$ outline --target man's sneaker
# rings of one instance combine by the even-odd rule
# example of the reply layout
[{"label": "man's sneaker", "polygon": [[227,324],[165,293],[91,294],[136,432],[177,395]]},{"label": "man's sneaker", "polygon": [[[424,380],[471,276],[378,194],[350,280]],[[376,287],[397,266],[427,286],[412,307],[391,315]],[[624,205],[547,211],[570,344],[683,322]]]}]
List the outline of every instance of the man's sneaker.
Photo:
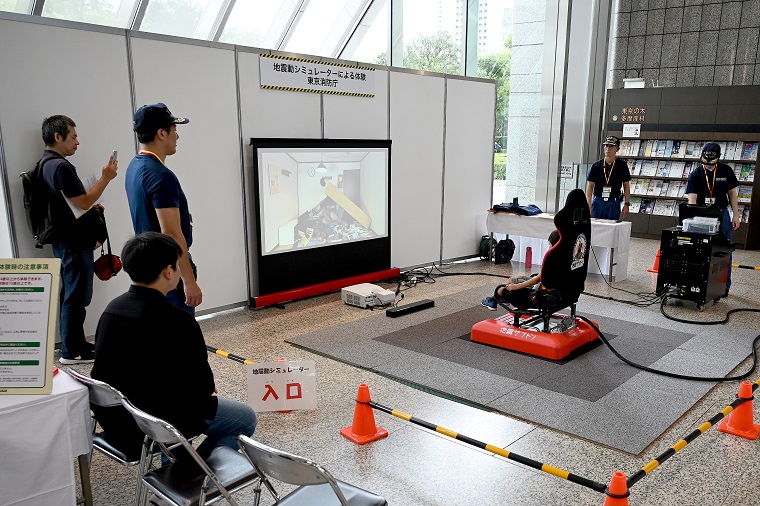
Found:
[{"label": "man's sneaker", "polygon": [[95,349],[95,344],[88,341],[86,341],[84,345],[84,349],[87,351],[92,352],[94,355]]},{"label": "man's sneaker", "polygon": [[66,365],[93,363],[95,358],[93,353],[89,351],[85,351],[79,355],[69,358],[62,356],[59,360],[60,363]]},{"label": "man's sneaker", "polygon": [[495,311],[497,307],[497,304],[493,297],[487,297],[481,301],[481,305],[488,308],[490,310],[491,310]]}]

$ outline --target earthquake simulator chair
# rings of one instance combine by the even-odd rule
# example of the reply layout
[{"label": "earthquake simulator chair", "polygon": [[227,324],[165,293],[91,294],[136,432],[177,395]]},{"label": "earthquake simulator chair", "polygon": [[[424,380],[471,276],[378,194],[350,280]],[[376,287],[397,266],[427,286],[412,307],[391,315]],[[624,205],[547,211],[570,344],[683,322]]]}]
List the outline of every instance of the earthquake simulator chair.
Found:
[{"label": "earthquake simulator chair", "polygon": [[[560,240],[546,252],[541,268],[541,284],[531,298],[532,304],[528,307],[516,308],[500,302],[500,305],[513,315],[513,324],[516,328],[533,325],[538,320],[543,323],[543,332],[549,332],[552,314],[566,307],[571,307],[571,317],[575,318],[576,304],[580,295],[583,291],[588,269],[588,260],[590,249],[591,230],[590,213],[585,194],[581,189],[575,189],[568,194],[565,205],[554,217],[555,226],[560,235]],[[522,320],[523,315],[536,314],[537,318]]]},{"label": "earthquake simulator chair", "polygon": [[[121,403],[131,413],[140,429],[152,440],[158,444],[165,455],[169,456],[170,462],[154,470],[145,473],[141,478],[142,484],[160,498],[176,506],[199,506],[215,502],[223,497],[230,505],[238,506],[231,494],[258,481],[258,475],[246,458],[238,452],[228,446],[218,446],[200,454],[181,433],[171,424],[142,411],[125,398]],[[144,449],[141,459],[141,463],[149,458]],[[145,504],[146,496],[141,504]]]},{"label": "earthquake simulator chair", "polygon": [[[245,436],[238,436],[238,445],[259,474],[262,481],[275,499],[275,506],[387,506],[387,501],[382,497],[365,490],[335,479],[327,470],[310,460],[264,445]],[[281,498],[274,489],[269,476],[279,481],[299,486],[296,490]],[[260,505],[260,484],[255,491],[255,506]]]},{"label": "earthquake simulator chair", "polygon": [[[560,236],[560,240],[545,253],[541,268],[541,283],[531,296],[530,304],[517,308],[496,299],[499,304],[507,310],[508,314],[500,317],[477,322],[472,328],[469,340],[555,360],[560,360],[577,348],[596,339],[597,335],[590,324],[576,318],[576,304],[584,288],[588,267],[589,252],[591,245],[591,223],[590,212],[585,193],[578,188],[568,194],[565,205],[554,217],[554,224]],[[554,314],[568,306],[572,313],[568,316]],[[557,325],[552,326],[552,321],[558,321]]]},{"label": "earthquake simulator chair", "polygon": [[[64,372],[85,386],[88,390],[90,404],[103,407],[118,407],[123,409],[122,404],[123,395],[116,389],[104,382],[93,379],[80,373],[73,369],[69,368]],[[141,461],[141,450],[128,450],[119,447],[109,440],[105,432],[93,432],[93,439],[93,448],[113,460],[126,467],[137,466]],[[91,502],[91,494],[89,474],[89,469],[84,469],[80,462],[80,471],[83,488],[83,493],[86,499],[89,497]],[[138,467],[138,478],[136,488],[136,496],[140,495],[141,489],[139,477],[143,474],[142,469]],[[96,429],[93,422],[93,431]]]}]

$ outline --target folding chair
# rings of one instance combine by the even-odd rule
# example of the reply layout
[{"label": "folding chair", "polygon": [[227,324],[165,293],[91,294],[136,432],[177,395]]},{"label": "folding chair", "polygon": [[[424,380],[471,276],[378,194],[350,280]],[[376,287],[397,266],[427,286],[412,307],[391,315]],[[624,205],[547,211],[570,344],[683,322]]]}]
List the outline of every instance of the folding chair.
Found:
[{"label": "folding chair", "polygon": [[[259,475],[262,481],[275,499],[275,506],[311,506],[315,505],[326,506],[386,506],[387,502],[384,498],[373,493],[335,479],[326,469],[308,459],[275,449],[257,442],[246,436],[238,436],[238,444]],[[282,499],[277,493],[268,477],[270,476],[279,481],[300,486]],[[260,483],[256,488],[254,505],[260,506]]]},{"label": "folding chair", "polygon": [[[176,506],[196,506],[209,504],[215,502],[223,497],[233,506],[237,505],[231,494],[258,481],[258,475],[245,457],[233,449],[226,446],[219,446],[199,454],[182,433],[169,423],[146,413],[133,405],[128,399],[124,398],[121,403],[131,413],[140,429],[153,441],[158,445],[171,461],[161,467],[146,473],[141,477],[142,484],[162,499]],[[150,457],[143,451],[141,463]],[[148,499],[145,497],[142,504]]]},{"label": "folding chair", "polygon": [[[69,367],[65,372],[73,378],[87,387],[90,403],[102,407],[122,407],[123,394],[106,383],[86,376]],[[95,417],[93,417],[93,448],[113,460],[126,467],[136,466],[141,463],[141,450],[120,448],[107,438],[107,434],[103,432],[95,432]],[[86,504],[92,504],[89,471],[90,454],[85,467],[80,459],[80,475]],[[140,478],[146,470],[138,466],[138,478],[136,486],[136,497],[138,502],[142,490]],[[152,455],[156,453],[152,446],[152,442],[146,438],[145,444],[148,448],[147,452]],[[146,465],[150,465],[151,461],[147,460]]]}]

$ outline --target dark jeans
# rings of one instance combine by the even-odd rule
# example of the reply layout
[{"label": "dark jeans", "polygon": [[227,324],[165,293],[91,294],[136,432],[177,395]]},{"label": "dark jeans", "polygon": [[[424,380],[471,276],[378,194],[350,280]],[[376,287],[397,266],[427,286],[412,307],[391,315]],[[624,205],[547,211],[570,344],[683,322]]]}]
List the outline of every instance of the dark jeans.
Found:
[{"label": "dark jeans", "polygon": [[532,305],[532,301],[531,299],[533,292],[532,288],[525,288],[512,291],[504,290],[502,297],[498,295],[499,288],[507,286],[502,284],[497,286],[494,292],[494,298],[497,300],[501,300],[519,309],[529,309]]},{"label": "dark jeans", "polygon": [[54,243],[53,248],[54,255],[61,260],[60,328],[62,347],[62,358],[74,358],[84,352],[86,340],[83,327],[86,315],[86,307],[90,304],[92,297],[94,270],[93,252],[66,245],[62,243]]},{"label": "dark jeans", "polygon": [[[732,224],[728,208],[724,208],[722,217],[721,222],[721,230],[725,235],[729,242],[732,242]],[[731,284],[732,258],[732,253],[729,256],[729,264],[727,281],[726,286],[727,292],[730,288]]]},{"label": "dark jeans", "polygon": [[594,196],[592,201],[591,212],[591,217],[595,218],[616,220],[620,219],[621,210],[619,198],[610,198],[608,201],[604,201],[602,197]]}]

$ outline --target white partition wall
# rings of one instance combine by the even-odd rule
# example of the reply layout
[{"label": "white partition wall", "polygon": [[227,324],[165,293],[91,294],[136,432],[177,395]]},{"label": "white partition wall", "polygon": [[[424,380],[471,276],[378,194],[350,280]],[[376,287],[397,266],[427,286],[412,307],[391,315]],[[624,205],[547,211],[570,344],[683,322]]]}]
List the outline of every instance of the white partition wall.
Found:
[{"label": "white partition wall", "polygon": [[[0,170],[7,183],[19,257],[52,257],[51,248],[35,249],[24,218],[19,173],[31,168],[41,155],[40,126],[43,118],[55,114],[67,114],[76,122],[81,146],[71,160],[81,176],[98,175],[112,150],[119,150],[119,175],[103,195],[113,248],[117,254],[133,232],[124,186],[124,174],[137,146],[131,123],[135,106],[163,101],[176,115],[190,117],[190,124],[179,126],[178,152],[167,159],[167,165],[177,174],[186,193],[194,223],[194,244],[190,250],[197,265],[205,300],[198,310],[209,311],[248,301],[248,266],[247,235],[255,236],[255,225],[244,222],[256,204],[244,191],[243,177],[250,171],[250,138],[391,139],[391,265],[402,269],[475,254],[476,238],[484,233],[484,212],[490,203],[495,82],[454,77],[403,70],[382,68],[375,71],[375,98],[335,96],[260,89],[259,56],[254,49],[61,21],[0,14],[0,124],[3,146]],[[93,301],[88,311],[85,331],[92,335],[104,306],[128,287],[130,278],[123,273],[106,282],[95,280]],[[7,248],[9,234],[0,228],[0,242]]]},{"label": "white partition wall", "polygon": [[242,140],[247,144],[251,138],[261,137],[284,138],[321,138],[321,113],[320,98],[318,94],[260,89],[259,57],[257,53],[239,51],[238,56],[241,113],[242,117]]},{"label": "white partition wall", "polygon": [[132,38],[132,52],[136,106],[163,101],[175,115],[190,118],[190,123],[178,126],[179,140],[176,154],[167,158],[166,164],[178,177],[186,194],[193,219],[193,244],[189,251],[198,267],[198,281],[203,291],[203,304],[197,309],[220,307],[245,301],[247,292],[242,189],[235,66],[235,54],[231,47],[219,48],[140,38]]},{"label": "white partition wall", "polygon": [[[118,150],[121,158],[120,174],[108,187],[103,196],[109,228],[114,247],[118,252],[131,230],[123,184],[123,173],[134,147],[126,45],[123,31],[113,30],[93,31],[38,24],[0,20],[0,105],[0,115],[14,224],[20,257],[53,257],[51,247],[36,250],[24,217],[21,183],[17,173],[30,169],[41,156],[43,145],[40,128],[43,118],[56,114],[69,115],[75,122],[80,143],[77,153],[68,159],[76,166],[80,177],[92,174],[98,177],[112,150]],[[104,305],[127,288],[130,280],[124,273],[106,282],[95,280],[93,303],[89,309],[85,331],[92,334]]]},{"label": "white partition wall", "polygon": [[389,71],[375,70],[373,79],[375,84],[374,92],[375,96],[371,98],[330,95],[323,96],[324,120],[324,137],[335,139],[388,139],[388,81]]},{"label": "white partition wall", "polygon": [[493,138],[495,115],[495,88],[491,83],[466,81],[449,77],[447,81],[446,106],[445,170],[444,187],[443,236],[442,259],[449,259],[471,256],[478,251],[480,237],[486,233],[486,212],[490,207],[493,160]]},{"label": "white partition wall", "polygon": [[413,266],[440,260],[444,115],[444,78],[392,72],[390,79],[390,125],[392,145],[391,206],[391,261],[394,266]]}]

